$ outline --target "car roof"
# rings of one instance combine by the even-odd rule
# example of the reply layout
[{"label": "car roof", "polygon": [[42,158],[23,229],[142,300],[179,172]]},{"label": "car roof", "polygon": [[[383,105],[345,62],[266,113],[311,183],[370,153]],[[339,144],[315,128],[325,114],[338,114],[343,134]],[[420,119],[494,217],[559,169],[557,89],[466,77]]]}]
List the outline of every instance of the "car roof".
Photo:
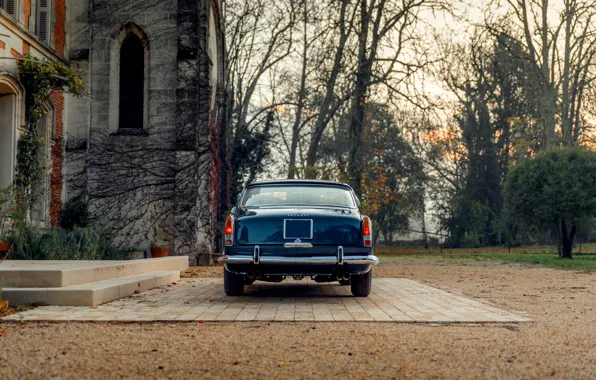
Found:
[{"label": "car roof", "polygon": [[347,188],[351,190],[352,188],[347,184],[334,181],[324,180],[302,179],[277,179],[275,180],[264,180],[256,181],[248,185],[247,188],[253,186],[268,185],[272,185],[282,184],[284,185],[293,184],[302,185],[300,184],[323,185],[327,185],[338,186]]}]

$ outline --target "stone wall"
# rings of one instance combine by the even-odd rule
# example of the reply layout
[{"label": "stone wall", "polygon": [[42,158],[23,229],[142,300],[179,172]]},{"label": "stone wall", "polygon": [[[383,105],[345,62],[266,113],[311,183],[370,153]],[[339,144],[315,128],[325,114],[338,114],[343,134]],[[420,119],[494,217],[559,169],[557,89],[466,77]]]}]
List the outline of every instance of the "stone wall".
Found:
[{"label": "stone wall", "polygon": [[[213,205],[217,203],[217,194],[213,194],[211,173],[216,163],[212,145],[222,127],[217,112],[219,105],[212,102],[213,94],[218,92],[211,83],[222,84],[223,70],[215,70],[220,79],[212,81],[213,66],[208,54],[208,22],[212,7],[220,8],[209,0],[160,1],[156,0],[96,0],[90,8],[87,2],[79,0],[72,5],[71,14],[73,33],[69,42],[71,58],[81,66],[92,99],[77,99],[68,106],[69,129],[66,147],[66,192],[69,197],[83,195],[88,198],[92,214],[100,224],[108,227],[120,246],[145,249],[149,243],[172,245],[176,255],[188,255],[192,263],[209,264],[214,240]],[[145,48],[146,88],[145,127],[141,130],[125,129],[118,122],[120,45],[128,33],[134,33],[142,39]],[[222,39],[214,49],[223,55]]]}]

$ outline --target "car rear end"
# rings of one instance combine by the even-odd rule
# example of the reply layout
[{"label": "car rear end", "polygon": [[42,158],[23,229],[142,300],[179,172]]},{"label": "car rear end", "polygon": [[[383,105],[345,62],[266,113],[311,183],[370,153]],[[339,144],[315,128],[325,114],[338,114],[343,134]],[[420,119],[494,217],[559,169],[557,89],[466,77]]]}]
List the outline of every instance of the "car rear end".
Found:
[{"label": "car rear end", "polygon": [[225,247],[224,256],[220,261],[224,263],[227,271],[237,275],[245,276],[247,284],[255,280],[280,281],[286,276],[297,278],[309,276],[320,282],[339,281],[347,282],[355,276],[367,274],[378,260],[374,255],[372,240],[372,224],[369,218],[360,214],[356,197],[349,186],[335,183],[305,182],[292,182],[256,184],[246,188],[237,206],[225,223]]}]

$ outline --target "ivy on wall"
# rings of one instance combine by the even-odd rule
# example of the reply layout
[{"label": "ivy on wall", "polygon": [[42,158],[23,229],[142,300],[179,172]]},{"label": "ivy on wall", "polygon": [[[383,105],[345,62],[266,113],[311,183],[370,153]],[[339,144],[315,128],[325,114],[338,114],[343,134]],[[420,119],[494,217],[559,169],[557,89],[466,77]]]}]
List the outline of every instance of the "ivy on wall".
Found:
[{"label": "ivy on wall", "polygon": [[86,94],[85,87],[80,75],[80,71],[77,67],[66,65],[61,62],[52,62],[45,60],[37,60],[27,55],[20,63],[18,68],[19,74],[19,79],[25,90],[25,112],[27,127],[27,132],[20,138],[18,143],[15,185],[18,191],[18,204],[24,212],[30,211],[40,195],[36,191],[36,185],[43,179],[44,171],[44,161],[41,154],[45,139],[39,132],[39,122],[44,114],[53,92],[69,93],[79,97]]}]

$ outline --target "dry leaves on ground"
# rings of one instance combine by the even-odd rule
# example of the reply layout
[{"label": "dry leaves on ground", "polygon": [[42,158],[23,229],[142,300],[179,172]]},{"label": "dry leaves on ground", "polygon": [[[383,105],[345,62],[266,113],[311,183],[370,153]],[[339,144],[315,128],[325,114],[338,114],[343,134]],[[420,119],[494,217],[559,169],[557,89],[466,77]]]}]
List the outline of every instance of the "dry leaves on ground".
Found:
[{"label": "dry leaves on ground", "polygon": [[0,302],[0,317],[1,317],[13,314],[15,313],[15,310],[13,308],[9,307],[8,301],[5,300],[5,301]]}]

